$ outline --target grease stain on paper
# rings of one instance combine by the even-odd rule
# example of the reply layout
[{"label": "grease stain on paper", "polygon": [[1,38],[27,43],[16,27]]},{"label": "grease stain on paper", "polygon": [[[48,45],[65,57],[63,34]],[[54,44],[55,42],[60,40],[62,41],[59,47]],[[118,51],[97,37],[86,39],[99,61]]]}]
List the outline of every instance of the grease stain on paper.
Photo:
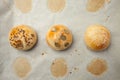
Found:
[{"label": "grease stain on paper", "polygon": [[105,72],[107,69],[107,65],[106,61],[102,59],[96,59],[98,58],[94,59],[88,64],[87,68],[88,72],[89,72],[94,75],[98,76]]},{"label": "grease stain on paper", "polygon": [[24,57],[17,57],[15,61],[13,63],[13,68],[15,72],[18,77],[22,78],[26,76],[27,76],[27,75],[31,70],[31,66],[28,60]]},{"label": "grease stain on paper", "polygon": [[101,9],[105,4],[106,0],[88,0],[87,3],[86,9],[90,12],[95,12]]},{"label": "grease stain on paper", "polygon": [[51,72],[54,77],[62,77],[66,75],[67,71],[67,66],[66,61],[62,58],[58,58],[54,60],[51,65]]},{"label": "grease stain on paper", "polygon": [[32,0],[14,0],[14,3],[16,7],[17,8],[23,13],[27,13],[31,11],[32,7]]},{"label": "grease stain on paper", "polygon": [[66,0],[48,0],[47,4],[49,9],[53,12],[60,12],[64,9],[66,4]]}]

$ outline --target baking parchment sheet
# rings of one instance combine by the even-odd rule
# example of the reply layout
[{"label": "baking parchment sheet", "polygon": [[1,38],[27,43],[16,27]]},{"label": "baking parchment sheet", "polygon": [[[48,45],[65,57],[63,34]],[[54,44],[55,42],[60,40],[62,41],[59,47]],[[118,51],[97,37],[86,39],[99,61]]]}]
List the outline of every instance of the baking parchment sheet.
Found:
[{"label": "baking parchment sheet", "polygon": [[[32,10],[28,13],[22,13],[15,7],[14,2],[15,1],[9,0],[1,0],[0,3],[0,80],[120,80],[120,36],[120,7],[119,2],[120,4],[120,0],[111,0],[111,4],[106,4],[103,9],[93,13],[87,11],[86,8],[86,4],[87,0],[66,0],[66,5],[63,11],[56,13],[51,12],[48,8],[47,5],[47,0],[33,0],[32,3]],[[8,38],[8,34],[10,30],[13,26],[19,25],[20,24],[24,24],[29,25],[33,28],[34,28],[38,35],[38,42],[34,48],[32,50],[28,51],[21,51],[17,50],[10,46]],[[111,34],[111,42],[110,47],[106,50],[100,52],[96,52],[89,50],[86,46],[84,42],[84,33],[87,27],[93,24],[101,24],[105,26],[110,30]],[[74,40],[72,46],[68,49],[64,51],[56,51],[50,48],[47,44],[45,40],[45,37],[48,30],[51,26],[55,25],[56,24],[62,24],[68,27],[71,31],[73,35]],[[13,65],[13,61],[19,56],[23,56],[27,58],[30,62],[32,69],[28,75],[28,76],[22,79],[21,79],[14,73],[12,63]],[[98,77],[93,75],[89,73],[86,69],[87,64],[94,58],[101,58],[105,60],[106,60],[108,66],[108,70],[102,75]],[[50,67],[53,60],[60,57],[65,58],[68,67],[68,71],[66,75],[64,77],[56,78],[55,77],[51,75]],[[73,71],[74,66],[80,69],[77,71]],[[72,74],[69,74],[69,71],[72,71]],[[46,53],[43,57],[42,53]]]}]

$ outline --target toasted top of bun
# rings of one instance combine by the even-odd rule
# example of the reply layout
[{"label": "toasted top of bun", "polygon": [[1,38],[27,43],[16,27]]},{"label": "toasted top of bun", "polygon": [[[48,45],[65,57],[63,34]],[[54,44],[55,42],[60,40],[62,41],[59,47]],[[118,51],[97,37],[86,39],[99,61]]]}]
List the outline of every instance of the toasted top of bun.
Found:
[{"label": "toasted top of bun", "polygon": [[9,41],[11,45],[12,46],[17,49],[22,50],[28,50],[32,48],[34,46],[37,41],[37,35],[35,31],[30,27],[26,25],[19,25],[11,29],[10,33],[9,34]]},{"label": "toasted top of bun", "polygon": [[67,48],[71,45],[72,41],[72,35],[69,29],[63,25],[54,25],[54,26],[50,28],[47,34],[46,38],[48,45],[52,47],[53,49],[58,50],[63,50]]},{"label": "toasted top of bun", "polygon": [[110,36],[111,38],[109,30],[103,26],[101,25],[90,25],[92,26],[88,27],[85,33],[85,38],[84,36],[86,44],[86,45],[93,50],[96,50],[97,51],[106,49],[109,45],[110,43]]}]

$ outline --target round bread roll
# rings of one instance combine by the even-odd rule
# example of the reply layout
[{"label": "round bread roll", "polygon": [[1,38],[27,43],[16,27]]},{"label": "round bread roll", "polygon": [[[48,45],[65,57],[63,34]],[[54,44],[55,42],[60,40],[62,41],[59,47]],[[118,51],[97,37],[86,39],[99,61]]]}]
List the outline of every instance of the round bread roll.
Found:
[{"label": "round bread roll", "polygon": [[28,50],[32,48],[35,44],[37,41],[37,35],[35,31],[33,29],[26,25],[20,25],[15,27],[10,31],[9,36],[9,41],[11,45],[12,46],[17,49],[22,50]]},{"label": "round bread roll", "polygon": [[58,50],[65,50],[66,49],[71,45],[72,41],[72,35],[69,29],[63,25],[56,25],[52,27],[51,27],[48,32],[46,38],[46,40],[49,46],[51,46],[53,49]]},{"label": "round bread roll", "polygon": [[91,25],[91,26],[87,28],[85,35],[84,39],[85,37],[85,42],[88,47],[93,50],[98,51],[106,49],[109,45],[110,43],[110,36],[111,38],[110,33],[108,29],[101,25]]}]

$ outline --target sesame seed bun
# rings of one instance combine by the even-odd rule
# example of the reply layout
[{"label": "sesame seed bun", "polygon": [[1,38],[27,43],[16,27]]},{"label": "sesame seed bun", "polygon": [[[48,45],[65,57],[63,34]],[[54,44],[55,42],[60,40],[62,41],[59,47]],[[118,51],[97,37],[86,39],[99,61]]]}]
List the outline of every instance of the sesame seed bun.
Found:
[{"label": "sesame seed bun", "polygon": [[35,31],[30,27],[26,25],[19,25],[11,29],[11,31],[9,33],[9,41],[11,46],[17,49],[22,50],[28,50],[32,48],[35,44],[37,41],[37,35]]}]

